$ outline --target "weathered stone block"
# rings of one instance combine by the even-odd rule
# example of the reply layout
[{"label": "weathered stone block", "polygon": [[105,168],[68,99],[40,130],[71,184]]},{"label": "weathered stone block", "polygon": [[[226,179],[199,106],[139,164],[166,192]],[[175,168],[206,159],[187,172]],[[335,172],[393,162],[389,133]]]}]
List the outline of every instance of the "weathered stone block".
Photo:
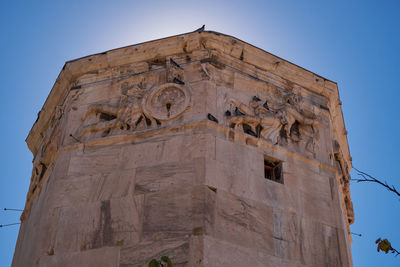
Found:
[{"label": "weathered stone block", "polygon": [[164,238],[153,242],[155,241],[144,241],[137,245],[132,246],[128,246],[121,248],[120,263],[119,267],[147,267],[149,262],[153,259],[159,259],[163,256],[167,255],[173,262],[173,266],[177,266],[181,267],[185,266],[189,266],[189,238],[178,238],[174,239],[168,238]]},{"label": "weathered stone block", "polygon": [[229,193],[217,189],[216,200],[215,222],[212,230],[215,237],[221,240],[227,241],[233,244],[241,245],[245,243],[247,247],[260,251],[267,254],[273,254],[274,247],[273,240],[273,215],[272,208],[249,199],[241,198]]},{"label": "weathered stone block", "polygon": [[[36,261],[36,265],[46,267],[57,266],[70,267],[83,266],[112,267],[119,267],[119,257],[119,248],[111,247],[104,247],[100,248],[86,251],[75,252],[69,253],[56,254],[49,256],[48,255],[41,257]],[[31,265],[34,266],[34,264]]]},{"label": "weathered stone block", "polygon": [[81,154],[72,154],[68,171],[68,176],[80,176],[89,175],[110,173],[114,171],[118,167],[121,162],[120,158],[121,152],[121,147],[118,146],[108,147],[99,148],[95,147],[91,148],[87,146]]},{"label": "weathered stone block", "polygon": [[195,233],[198,231],[202,232],[209,228],[209,224],[212,222],[214,205],[212,200],[215,196],[213,191],[204,186],[193,186],[180,189],[173,189],[160,192],[145,194],[144,201],[143,228],[143,240],[160,240],[179,236],[184,237]]},{"label": "weathered stone block", "polygon": [[199,185],[204,184],[204,178],[205,162],[204,158],[197,158],[187,161],[181,161],[173,163],[165,163],[151,166],[139,167],[136,169],[135,186],[135,194],[146,193],[167,190],[173,188],[189,187],[193,185]]},{"label": "weathered stone block", "polygon": [[[141,229],[141,218],[143,211],[143,197],[139,196],[135,197],[129,196],[124,198],[87,203],[83,203],[61,209],[59,219],[57,236],[54,246],[54,250],[63,253],[98,248],[105,246],[115,246],[125,244],[136,244],[139,240]],[[75,218],[72,222],[69,218]]]}]

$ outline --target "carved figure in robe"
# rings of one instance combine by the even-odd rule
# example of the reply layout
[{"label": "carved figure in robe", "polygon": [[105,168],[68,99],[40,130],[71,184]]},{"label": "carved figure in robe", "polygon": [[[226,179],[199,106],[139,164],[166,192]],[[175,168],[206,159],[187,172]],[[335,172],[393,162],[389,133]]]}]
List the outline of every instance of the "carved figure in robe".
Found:
[{"label": "carved figure in robe", "polygon": [[295,94],[291,93],[284,98],[284,102],[277,106],[270,108],[281,115],[284,126],[286,133],[290,133],[292,127],[296,121],[301,124],[315,126],[315,128],[318,124],[316,118],[317,118],[315,114],[309,111],[302,108],[301,105],[301,101],[300,96]]},{"label": "carved figure in robe", "polygon": [[300,125],[299,129],[301,137],[302,136],[303,137],[306,144],[305,145],[305,149],[311,153],[315,156],[315,154],[316,148],[318,143],[317,142],[319,139],[319,132],[318,127],[316,127],[313,125]]},{"label": "carved figure in robe", "polygon": [[115,106],[107,104],[97,104],[90,106],[83,116],[81,121],[85,121],[91,116],[99,114],[99,121],[87,125],[83,125],[77,129],[77,136],[80,137],[90,132],[106,131],[115,128],[119,128],[122,130],[134,130],[139,123],[145,118],[147,124],[152,124],[152,118],[145,117],[141,104],[141,99],[144,94],[143,90],[139,88],[135,88],[127,91],[126,94],[122,95],[120,99],[119,104]]},{"label": "carved figure in robe", "polygon": [[282,125],[281,118],[280,120],[279,115],[273,113],[269,113],[262,116],[261,121],[262,130],[261,131],[260,136],[266,140],[271,142],[275,144],[279,143],[280,137],[280,132]]},{"label": "carved figure in robe", "polygon": [[244,124],[250,125],[250,126],[257,135],[275,144],[279,143],[279,134],[282,124],[280,114],[269,109],[267,102],[263,103],[258,97],[254,96],[251,100],[248,105],[239,102],[233,99],[229,100],[228,103],[235,107],[233,113],[237,116],[230,120],[230,123],[236,123],[238,129],[244,130],[243,127]]},{"label": "carved figure in robe", "polygon": [[317,116],[312,112],[306,109],[301,106],[301,99],[299,95],[293,93],[289,93],[284,97],[284,101],[278,104],[268,99],[264,102],[255,95],[251,100],[248,105],[243,104],[231,98],[228,103],[235,108],[230,112],[234,117],[229,120],[230,125],[235,124],[236,129],[246,130],[242,126],[251,127],[252,132],[257,133],[256,135],[275,144],[279,143],[281,138],[282,133],[288,138],[295,142],[304,141],[306,150],[314,154],[316,143],[319,137]]}]

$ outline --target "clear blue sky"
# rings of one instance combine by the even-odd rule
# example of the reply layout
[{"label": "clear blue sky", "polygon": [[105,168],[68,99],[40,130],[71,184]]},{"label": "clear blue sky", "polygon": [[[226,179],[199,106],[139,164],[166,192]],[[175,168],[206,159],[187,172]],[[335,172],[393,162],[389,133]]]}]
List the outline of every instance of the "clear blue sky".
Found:
[{"label": "clear blue sky", "polygon": [[[0,133],[2,170],[0,181],[0,207],[23,208],[30,179],[32,156],[24,141],[65,61],[119,47],[191,31],[205,24],[207,29],[232,35],[323,76],[338,83],[354,166],[367,172],[383,178],[400,188],[398,176],[400,142],[398,136],[400,132],[399,106],[400,94],[399,82],[400,72],[400,10],[399,1],[206,1],[70,1],[3,1],[0,10],[0,115],[1,129]],[[400,266],[400,258],[377,253],[374,241],[378,237],[389,237],[394,247],[400,250],[400,236],[398,225],[400,217],[400,202],[390,193],[372,184],[351,184],[356,219],[351,231],[363,234],[362,238],[353,235],[353,259],[355,267],[376,266]],[[0,228],[0,266],[10,266],[18,231],[18,225],[7,228]],[[19,213],[0,211],[0,224],[19,222]]]}]

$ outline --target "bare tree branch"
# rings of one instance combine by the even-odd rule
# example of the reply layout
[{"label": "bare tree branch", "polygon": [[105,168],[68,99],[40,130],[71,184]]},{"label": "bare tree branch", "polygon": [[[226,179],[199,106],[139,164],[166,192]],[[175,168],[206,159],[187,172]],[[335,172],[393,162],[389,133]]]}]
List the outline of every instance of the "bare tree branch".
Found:
[{"label": "bare tree branch", "polygon": [[396,255],[396,258],[399,254],[400,256],[400,252],[397,250],[393,248],[392,249],[392,253],[396,253],[395,257]]},{"label": "bare tree branch", "polygon": [[351,179],[352,181],[361,182],[371,182],[379,184],[395,194],[399,197],[400,197],[400,193],[393,185],[389,186],[386,181],[383,182],[376,178],[366,173],[359,170],[353,166],[353,168],[357,173],[358,175],[362,177],[363,178],[359,178]]},{"label": "bare tree branch", "polygon": [[[357,183],[362,182],[369,182],[376,183],[384,187],[389,191],[395,194],[399,197],[400,197],[400,192],[396,189],[394,185],[389,186],[386,181],[382,181],[364,172],[359,170],[353,166],[353,169],[358,173],[356,174],[360,176],[363,178],[359,178],[351,179],[352,181],[356,181]],[[377,244],[377,252],[382,251],[386,253],[386,254],[390,252],[390,253],[395,254],[396,258],[400,253],[400,252],[391,246],[391,244],[388,239],[384,239],[378,238],[375,243]]]}]

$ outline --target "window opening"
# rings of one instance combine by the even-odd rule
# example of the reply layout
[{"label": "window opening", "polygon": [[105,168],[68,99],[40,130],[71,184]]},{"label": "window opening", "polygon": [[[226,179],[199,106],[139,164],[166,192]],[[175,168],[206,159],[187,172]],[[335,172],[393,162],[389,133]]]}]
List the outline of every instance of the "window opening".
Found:
[{"label": "window opening", "polygon": [[269,158],[264,158],[264,178],[270,180],[281,183],[283,184],[282,169],[282,162],[278,160],[273,160]]}]

